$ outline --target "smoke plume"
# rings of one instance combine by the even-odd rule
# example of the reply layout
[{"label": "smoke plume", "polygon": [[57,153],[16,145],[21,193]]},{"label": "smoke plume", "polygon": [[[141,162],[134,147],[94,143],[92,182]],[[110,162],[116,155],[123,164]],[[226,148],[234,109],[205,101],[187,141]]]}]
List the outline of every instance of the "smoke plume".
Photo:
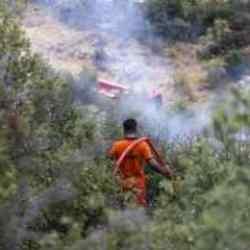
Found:
[{"label": "smoke plume", "polygon": [[[118,0],[93,0],[89,1],[78,0],[74,1],[64,0],[37,0],[36,2],[46,8],[47,15],[52,16],[68,29],[75,30],[81,34],[80,38],[77,44],[69,43],[69,46],[64,45],[61,50],[66,53],[68,47],[81,47],[90,58],[97,72],[97,76],[105,79],[123,84],[131,88],[132,95],[123,97],[119,103],[113,104],[118,113],[117,117],[119,122],[123,119],[133,116],[139,120],[142,127],[152,136],[172,140],[177,137],[197,135],[209,124],[210,116],[214,109],[215,98],[213,97],[207,102],[203,104],[195,104],[183,109],[176,110],[174,107],[176,102],[182,98],[176,91],[174,79],[175,70],[173,65],[167,56],[167,42],[160,39],[154,32],[143,11],[143,7],[145,1],[131,0],[126,1]],[[158,90],[162,93],[163,99],[163,107],[156,106],[148,101],[148,97],[153,90]],[[81,39],[88,43],[88,48],[81,43]],[[69,52],[69,56],[73,53]]]}]

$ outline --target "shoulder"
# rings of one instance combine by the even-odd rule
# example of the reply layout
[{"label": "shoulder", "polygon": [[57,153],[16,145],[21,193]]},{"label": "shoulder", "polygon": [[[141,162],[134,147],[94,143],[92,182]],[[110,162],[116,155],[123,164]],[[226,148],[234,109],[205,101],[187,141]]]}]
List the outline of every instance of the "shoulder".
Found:
[{"label": "shoulder", "polygon": [[152,155],[152,150],[150,145],[147,141],[143,141],[138,145],[138,148],[139,152],[140,152],[144,155]]},{"label": "shoulder", "polygon": [[139,143],[141,144],[138,145],[138,147],[144,149],[142,148],[146,148],[150,147],[147,141],[143,141]]},{"label": "shoulder", "polygon": [[127,145],[127,144],[126,140],[122,139],[118,140],[117,140],[113,142],[112,147],[113,148],[115,149],[120,148],[126,145]]}]

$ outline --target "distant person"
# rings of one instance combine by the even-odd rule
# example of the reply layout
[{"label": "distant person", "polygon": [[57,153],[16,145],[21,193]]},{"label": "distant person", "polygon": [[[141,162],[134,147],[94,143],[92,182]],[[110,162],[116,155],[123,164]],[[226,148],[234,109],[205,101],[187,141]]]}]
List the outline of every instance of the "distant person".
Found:
[{"label": "distant person", "polygon": [[108,154],[112,159],[116,161],[113,174],[117,177],[120,184],[123,192],[129,192],[132,194],[136,204],[144,207],[148,207],[147,194],[147,177],[144,171],[144,167],[147,163],[157,172],[166,177],[170,177],[173,175],[172,170],[161,162],[159,157],[153,146],[147,138],[138,138],[137,131],[137,124],[136,120],[132,119],[128,119],[123,122],[124,138],[120,140],[114,142]]}]

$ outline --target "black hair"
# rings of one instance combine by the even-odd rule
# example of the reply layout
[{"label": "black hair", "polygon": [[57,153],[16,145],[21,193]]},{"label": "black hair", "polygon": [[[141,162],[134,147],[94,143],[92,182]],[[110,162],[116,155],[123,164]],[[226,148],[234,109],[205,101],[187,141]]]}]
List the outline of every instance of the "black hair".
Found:
[{"label": "black hair", "polygon": [[124,121],[123,124],[124,133],[133,133],[137,132],[137,121],[134,119],[128,119]]}]

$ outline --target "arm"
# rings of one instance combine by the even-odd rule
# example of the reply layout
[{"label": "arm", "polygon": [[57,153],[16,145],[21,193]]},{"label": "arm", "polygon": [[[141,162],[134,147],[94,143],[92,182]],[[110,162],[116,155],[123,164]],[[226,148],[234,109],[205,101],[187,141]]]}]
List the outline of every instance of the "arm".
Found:
[{"label": "arm", "polygon": [[154,158],[150,158],[152,159],[148,159],[150,160],[148,161],[150,165],[153,169],[155,171],[158,173],[159,173],[164,176],[168,177],[172,177],[173,176],[173,172],[170,168],[170,167],[166,165],[167,166],[163,166],[157,162]]},{"label": "arm", "polygon": [[116,159],[117,149],[115,143],[112,144],[112,145],[107,151],[106,155],[109,159],[114,160]]},{"label": "arm", "polygon": [[165,165],[165,166],[156,160],[155,155],[152,149],[153,146],[145,142],[141,144],[141,153],[145,161],[149,163],[153,170],[162,175],[167,177],[171,177],[173,176],[173,172],[169,166]]}]

